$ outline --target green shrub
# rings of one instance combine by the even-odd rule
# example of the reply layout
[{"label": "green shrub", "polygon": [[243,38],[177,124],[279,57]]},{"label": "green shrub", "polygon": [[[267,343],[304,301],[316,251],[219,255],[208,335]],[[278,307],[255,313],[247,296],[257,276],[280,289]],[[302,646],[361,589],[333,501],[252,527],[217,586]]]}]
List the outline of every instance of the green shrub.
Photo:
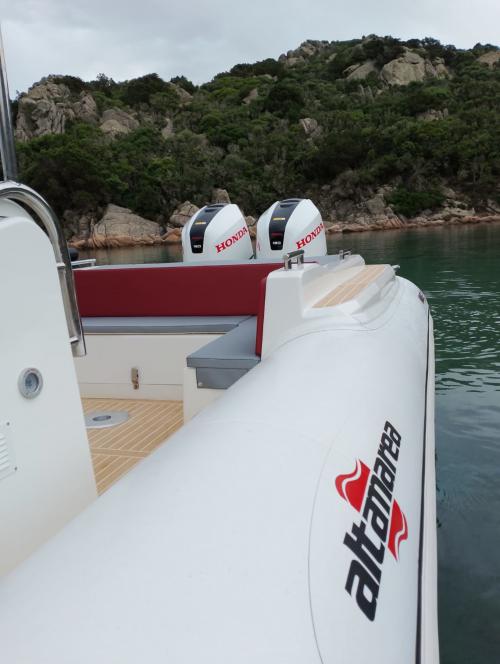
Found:
[{"label": "green shrub", "polygon": [[264,103],[264,109],[269,112],[273,113],[279,117],[286,118],[293,122],[298,121],[305,103],[303,94],[300,85],[294,81],[289,79],[283,79],[272,86]]},{"label": "green shrub", "polygon": [[407,217],[414,217],[424,210],[429,209],[434,209],[440,207],[443,203],[445,199],[444,195],[439,189],[435,188],[424,191],[412,191],[404,187],[400,186],[388,197],[388,202],[398,214],[401,214]]},{"label": "green shrub", "polygon": [[280,77],[284,71],[284,67],[282,63],[271,58],[269,58],[252,64],[237,64],[231,69],[229,73],[234,76],[245,77],[267,75]]},{"label": "green shrub", "polygon": [[178,109],[180,104],[180,98],[176,91],[171,87],[159,92],[152,93],[149,98],[149,104],[151,108],[160,113],[172,112]]},{"label": "green shrub", "polygon": [[52,75],[50,78],[54,83],[58,84],[62,84],[66,85],[69,89],[71,93],[76,94],[80,93],[87,88],[87,85],[81,78],[69,75]]},{"label": "green shrub", "polygon": [[122,96],[124,103],[130,106],[136,106],[140,104],[145,104],[149,103],[150,97],[156,93],[167,92],[171,89],[168,83],[164,82],[155,72],[129,81],[125,84]]},{"label": "green shrub", "polygon": [[170,82],[180,87],[186,91],[190,94],[194,94],[197,88],[191,81],[184,76],[178,76],[171,78]]},{"label": "green shrub", "polygon": [[382,67],[388,62],[397,58],[404,53],[404,49],[399,39],[388,37],[383,38],[375,37],[363,43],[363,52],[366,59],[375,61],[378,66]]}]

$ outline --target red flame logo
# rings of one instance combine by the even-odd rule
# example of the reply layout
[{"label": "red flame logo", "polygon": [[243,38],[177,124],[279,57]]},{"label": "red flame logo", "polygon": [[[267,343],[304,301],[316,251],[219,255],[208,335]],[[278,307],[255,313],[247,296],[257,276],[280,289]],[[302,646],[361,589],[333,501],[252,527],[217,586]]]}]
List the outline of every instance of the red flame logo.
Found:
[{"label": "red flame logo", "polygon": [[[367,485],[370,477],[371,471],[369,467],[357,458],[355,468],[353,472],[337,476],[335,483],[336,488],[340,496],[359,512],[361,511],[364,501]],[[408,527],[406,518],[397,501],[393,500],[390,518],[389,533],[387,546],[397,562],[399,559],[399,548],[401,543],[408,538]]]},{"label": "red flame logo", "polygon": [[359,512],[362,506],[368,480],[370,473],[370,469],[362,462],[358,458],[355,469],[352,473],[338,476],[335,481],[335,485],[340,496]]},{"label": "red flame logo", "polygon": [[399,547],[402,541],[406,540],[408,537],[408,532],[407,521],[396,500],[394,500],[392,510],[390,526],[389,532],[388,547],[395,559],[399,560]]}]

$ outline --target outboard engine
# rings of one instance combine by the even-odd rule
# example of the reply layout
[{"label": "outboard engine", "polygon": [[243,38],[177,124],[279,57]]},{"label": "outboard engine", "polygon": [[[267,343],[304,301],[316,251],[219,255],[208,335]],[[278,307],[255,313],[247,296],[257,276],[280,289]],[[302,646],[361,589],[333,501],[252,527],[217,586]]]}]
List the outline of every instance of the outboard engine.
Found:
[{"label": "outboard engine", "polygon": [[310,199],[291,198],[274,203],[258,220],[257,229],[257,258],[281,258],[283,254],[299,249],[303,249],[306,256],[321,256],[327,254],[325,231],[320,212]]},{"label": "outboard engine", "polygon": [[196,213],[184,227],[182,233],[183,260],[186,262],[205,261],[246,260],[253,257],[253,249],[248,228],[242,212],[236,204],[211,204],[204,207]]}]

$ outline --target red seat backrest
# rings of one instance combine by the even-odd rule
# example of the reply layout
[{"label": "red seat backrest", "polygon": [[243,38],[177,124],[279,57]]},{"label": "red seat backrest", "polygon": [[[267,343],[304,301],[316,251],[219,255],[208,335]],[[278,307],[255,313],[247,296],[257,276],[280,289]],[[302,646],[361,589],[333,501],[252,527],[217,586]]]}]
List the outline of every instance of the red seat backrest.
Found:
[{"label": "red seat backrest", "polygon": [[257,315],[259,311],[260,284],[271,271],[281,268],[280,263],[247,263],[249,264],[226,265],[135,267],[83,269],[75,270],[74,275],[81,317],[154,316],[212,316]]}]

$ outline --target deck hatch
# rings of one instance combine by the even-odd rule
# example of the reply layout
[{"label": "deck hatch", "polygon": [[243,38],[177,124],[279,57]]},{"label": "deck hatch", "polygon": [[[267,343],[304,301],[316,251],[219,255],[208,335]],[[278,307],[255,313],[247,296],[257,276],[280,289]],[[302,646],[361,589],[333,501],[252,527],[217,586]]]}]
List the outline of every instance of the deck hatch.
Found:
[{"label": "deck hatch", "polygon": [[126,411],[94,411],[85,415],[85,425],[87,429],[99,429],[112,427],[125,423],[129,418],[129,413]]}]

